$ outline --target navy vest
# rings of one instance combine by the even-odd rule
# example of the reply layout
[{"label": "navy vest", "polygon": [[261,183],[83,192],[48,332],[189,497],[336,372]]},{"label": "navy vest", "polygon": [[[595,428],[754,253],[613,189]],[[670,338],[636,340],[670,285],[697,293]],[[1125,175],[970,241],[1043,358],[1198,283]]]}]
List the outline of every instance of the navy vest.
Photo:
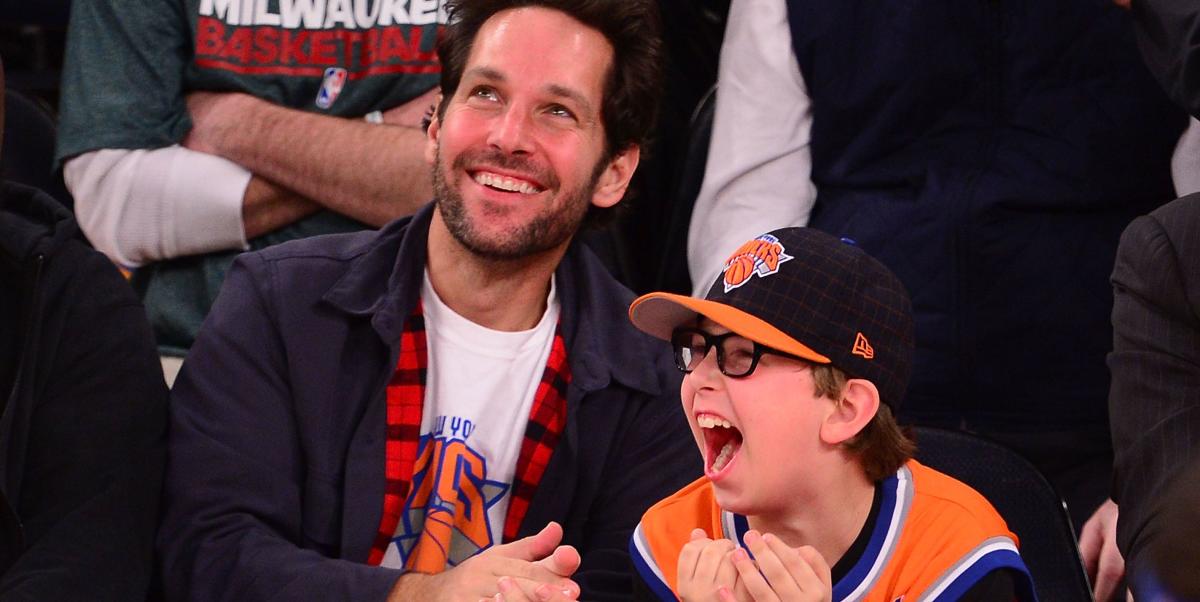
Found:
[{"label": "navy vest", "polygon": [[1173,148],[1187,118],[1169,103],[1140,60],[1128,13],[1100,0],[839,0],[788,0],[794,50],[813,101],[812,176],[819,193],[810,226],[853,239],[896,272],[911,293],[917,320],[917,359],[903,414],[922,421],[1006,428],[1106,428],[1108,378],[1105,357],[1111,346],[1109,277],[1119,236],[1127,222],[1174,197],[1168,168]]}]

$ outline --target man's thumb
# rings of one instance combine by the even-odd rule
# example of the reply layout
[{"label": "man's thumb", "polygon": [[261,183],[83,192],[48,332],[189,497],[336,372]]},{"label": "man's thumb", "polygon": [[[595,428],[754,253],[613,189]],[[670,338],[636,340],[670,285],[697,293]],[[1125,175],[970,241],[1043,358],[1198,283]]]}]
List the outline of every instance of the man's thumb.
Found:
[{"label": "man's thumb", "polygon": [[548,556],[556,549],[562,538],[563,532],[561,527],[558,523],[551,521],[538,533],[508,544],[505,548],[508,556],[531,562],[539,560]]}]

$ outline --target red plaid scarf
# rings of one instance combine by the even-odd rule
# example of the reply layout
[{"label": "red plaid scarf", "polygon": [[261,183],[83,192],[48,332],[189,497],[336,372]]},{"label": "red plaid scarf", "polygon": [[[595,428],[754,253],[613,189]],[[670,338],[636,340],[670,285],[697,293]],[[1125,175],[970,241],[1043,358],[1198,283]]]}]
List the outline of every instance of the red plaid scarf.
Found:
[{"label": "red plaid scarf", "polygon": [[[386,389],[387,419],[385,466],[386,481],[383,517],[367,562],[372,565],[379,565],[395,533],[409,493],[418,447],[428,360],[424,319],[419,299],[401,334],[400,355],[395,371]],[[503,531],[503,542],[514,540],[565,424],[567,387],[571,377],[564,342],[560,331],[556,328],[549,359],[536,393],[518,457],[510,502]]]}]

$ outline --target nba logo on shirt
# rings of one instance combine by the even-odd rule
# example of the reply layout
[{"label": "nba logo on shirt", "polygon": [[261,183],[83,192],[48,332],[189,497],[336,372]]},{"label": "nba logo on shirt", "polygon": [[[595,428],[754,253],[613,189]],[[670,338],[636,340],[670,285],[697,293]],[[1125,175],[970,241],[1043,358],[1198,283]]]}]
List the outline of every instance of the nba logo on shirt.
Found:
[{"label": "nba logo on shirt", "polygon": [[339,67],[330,67],[325,70],[321,87],[316,98],[315,104],[322,109],[329,109],[340,94],[345,84],[347,77],[347,70]]}]

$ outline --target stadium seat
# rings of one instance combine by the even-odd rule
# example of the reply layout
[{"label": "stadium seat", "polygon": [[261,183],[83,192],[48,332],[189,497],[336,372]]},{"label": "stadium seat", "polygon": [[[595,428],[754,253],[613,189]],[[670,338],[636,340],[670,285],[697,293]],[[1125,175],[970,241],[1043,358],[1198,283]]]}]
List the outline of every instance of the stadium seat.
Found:
[{"label": "stadium seat", "polygon": [[1092,600],[1091,590],[1078,550],[1077,543],[1064,503],[1051,485],[1035,467],[1014,451],[997,443],[964,432],[928,427],[915,427],[914,432],[918,448],[917,461],[951,476],[974,488],[988,499],[1018,537],[1021,554],[1032,574],[1039,599],[1068,602]]}]

